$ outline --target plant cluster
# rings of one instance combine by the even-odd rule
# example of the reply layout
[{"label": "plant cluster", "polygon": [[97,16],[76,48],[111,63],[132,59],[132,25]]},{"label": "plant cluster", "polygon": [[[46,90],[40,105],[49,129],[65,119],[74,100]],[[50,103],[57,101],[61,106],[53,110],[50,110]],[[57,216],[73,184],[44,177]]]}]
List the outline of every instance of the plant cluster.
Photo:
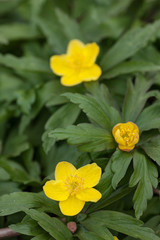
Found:
[{"label": "plant cluster", "polygon": [[12,236],[12,240],[135,240],[160,240],[160,108],[160,2],[156,0],[125,0],[121,1],[113,0],[13,0],[0,0],[0,162],[0,235],[2,228],[9,228],[19,236]]}]

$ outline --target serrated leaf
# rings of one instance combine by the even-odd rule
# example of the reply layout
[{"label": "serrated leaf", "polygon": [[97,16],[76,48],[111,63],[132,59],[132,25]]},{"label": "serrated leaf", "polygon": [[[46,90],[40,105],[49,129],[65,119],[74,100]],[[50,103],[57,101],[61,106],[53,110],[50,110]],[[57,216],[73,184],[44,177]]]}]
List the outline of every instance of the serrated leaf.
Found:
[{"label": "serrated leaf", "polygon": [[158,36],[158,31],[160,27],[160,21],[158,20],[153,23],[148,25],[144,27],[134,28],[125,33],[115,44],[112,48],[110,48],[108,52],[103,56],[101,63],[103,70],[104,71],[108,70],[119,63],[128,58],[134,55],[140,49],[145,47],[148,43],[148,42],[152,40]]},{"label": "serrated leaf", "polygon": [[[133,85],[132,81],[129,81],[128,84],[126,94],[124,101],[122,112],[123,114],[123,118],[125,122],[130,121],[136,122],[135,121],[136,119],[143,108],[147,99],[150,95],[149,94],[151,93],[147,93],[147,91],[153,83],[151,82],[153,81],[147,81],[144,77],[140,76],[138,76],[135,81],[135,84]],[[139,128],[139,125],[138,126]]]},{"label": "serrated leaf", "polygon": [[[106,85],[102,84],[98,84],[98,82],[93,81],[88,83],[86,81],[85,86],[90,93],[91,93],[94,98],[101,106],[104,110],[105,111],[107,111],[108,107],[109,106],[114,108],[118,110],[119,110],[119,107],[115,99],[111,94],[109,90]],[[121,121],[121,117],[119,111],[117,115],[117,113],[114,113],[117,117],[119,113],[119,116],[117,118],[119,122]]]},{"label": "serrated leaf", "polygon": [[114,153],[111,158],[112,163],[111,167],[113,172],[114,172],[114,175],[112,179],[112,185],[114,189],[116,188],[118,184],[122,179],[125,175],[129,165],[132,159],[132,153],[128,152],[124,152],[118,149],[114,152]]},{"label": "serrated leaf", "polygon": [[53,131],[49,131],[49,136],[58,140],[62,140],[67,139],[68,144],[78,145],[79,149],[83,151],[91,152],[107,150],[108,149],[112,149],[115,147],[115,143],[113,138],[111,134],[107,131],[104,129],[96,127],[90,124],[80,124],[76,126],[69,126],[65,129],[56,129]]},{"label": "serrated leaf", "polygon": [[13,55],[9,54],[3,55],[4,54],[0,54],[0,64],[4,65],[4,66],[12,68],[12,69],[24,71],[46,73],[51,73],[48,62],[47,62],[44,60],[33,56],[29,56],[17,57]]},{"label": "serrated leaf", "polygon": [[131,177],[129,185],[132,187],[138,184],[138,186],[133,198],[134,204],[135,213],[137,218],[139,218],[143,213],[147,206],[147,200],[151,199],[153,194],[153,191],[152,186],[156,188],[156,187],[158,183],[158,179],[157,181],[158,174],[156,166],[143,154],[135,151],[133,156],[134,168],[134,172]]},{"label": "serrated leaf", "polygon": [[19,212],[24,211],[24,209],[36,208],[40,208],[41,210],[56,214],[57,215],[61,217],[62,215],[59,209],[57,202],[47,198],[43,193],[39,193],[21,192],[17,192],[5,195],[4,195],[0,197],[0,216],[6,216],[15,213]]},{"label": "serrated leaf", "polygon": [[147,142],[141,145],[141,146],[148,156],[152,159],[157,162],[158,165],[160,165],[160,137],[158,136],[156,137],[155,137],[151,139],[149,139],[151,140]]},{"label": "serrated leaf", "polygon": [[158,101],[156,102],[151,105],[147,107],[141,112],[136,121],[136,124],[139,126],[140,132],[152,129],[159,128],[160,128],[160,110],[159,112],[160,107],[160,103]]},{"label": "serrated leaf", "polygon": [[149,240],[153,239],[156,240],[160,240],[160,238],[159,237],[155,235],[154,231],[151,229],[146,227],[142,227],[143,224],[144,223],[136,219],[131,216],[116,211],[112,211],[104,210],[105,211],[100,211],[93,213],[90,214],[86,220],[81,221],[81,224],[85,227],[87,227],[88,223],[90,224],[90,220],[98,221],[97,222],[97,227],[98,229],[98,225],[103,226],[105,226],[116,231],[133,237],[137,239],[138,238],[142,240]]},{"label": "serrated leaf", "polygon": [[92,98],[88,96],[86,96],[79,94],[65,93],[67,94],[62,94],[65,96],[70,99],[70,101],[79,105],[79,106],[86,114],[91,120],[92,121],[96,123],[100,126],[110,131],[111,131],[111,127],[112,128],[110,120],[107,115],[104,111],[102,107]]},{"label": "serrated leaf", "polygon": [[24,211],[28,214],[26,215],[28,215],[33,219],[48,233],[57,240],[67,240],[72,239],[72,235],[71,233],[64,224],[64,223],[57,218],[55,217],[51,217],[45,213],[37,211],[37,210],[32,209]]},{"label": "serrated leaf", "polygon": [[111,132],[113,126],[118,122],[119,122],[120,116],[117,110],[107,104],[107,102],[104,104],[100,103],[95,99],[91,96],[85,96],[81,94],[77,94],[67,93],[63,95],[70,99],[71,102],[78,104],[80,108],[84,111],[89,118],[90,120]]}]

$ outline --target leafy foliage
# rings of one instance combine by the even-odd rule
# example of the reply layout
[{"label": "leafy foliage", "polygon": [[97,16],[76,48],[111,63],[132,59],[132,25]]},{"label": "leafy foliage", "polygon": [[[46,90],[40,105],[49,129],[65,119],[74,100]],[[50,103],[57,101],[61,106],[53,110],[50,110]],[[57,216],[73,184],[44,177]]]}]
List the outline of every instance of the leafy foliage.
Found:
[{"label": "leafy foliage", "polygon": [[[19,239],[46,240],[61,240],[65,239],[82,240],[114,240],[113,236],[126,240],[136,239],[147,240],[160,240],[160,210],[159,206],[160,172],[160,72],[160,33],[160,3],[156,0],[151,1],[125,0],[121,1],[111,0],[107,1],[103,0],[73,0],[69,1],[35,0],[6,0],[0,2],[0,147],[0,230],[8,226],[13,230],[21,234]],[[78,168],[94,162],[102,168],[102,176],[95,188],[102,193],[102,197],[97,203],[87,203],[81,213],[73,217],[63,216],[57,202],[46,197],[42,191],[46,181],[53,179],[56,166],[60,161],[66,161],[72,163]],[[57,75],[50,70],[49,61],[51,56],[66,53],[68,42],[73,39],[78,39],[86,43],[96,42],[99,46],[100,52],[96,62],[102,68],[102,74],[99,80],[86,82],[77,86],[69,87],[62,86]],[[138,126],[140,139],[133,150],[129,152],[120,150],[112,134],[113,127],[119,123],[124,123],[129,121],[133,122]],[[75,222],[77,229],[73,234],[69,229],[68,222]]]}]

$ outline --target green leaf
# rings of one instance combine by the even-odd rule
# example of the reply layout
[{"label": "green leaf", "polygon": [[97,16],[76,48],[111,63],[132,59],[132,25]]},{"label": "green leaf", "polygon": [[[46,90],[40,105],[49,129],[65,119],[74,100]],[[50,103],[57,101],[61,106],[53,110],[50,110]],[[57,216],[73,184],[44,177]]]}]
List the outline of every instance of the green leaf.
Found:
[{"label": "green leaf", "polygon": [[69,17],[69,16],[59,9],[57,8],[55,12],[56,12],[56,16],[57,16],[59,21],[61,25],[61,29],[65,32],[64,33],[66,36],[68,40],[77,39],[84,41],[85,40],[80,28],[80,26],[74,19]]},{"label": "green leaf", "polygon": [[19,164],[18,163],[4,158],[4,160],[1,156],[0,161],[0,165],[9,175],[12,180],[16,182],[25,183],[29,182],[31,180],[30,177],[23,167]]},{"label": "green leaf", "polygon": [[67,139],[68,144],[78,145],[78,148],[83,151],[92,152],[101,151],[105,150],[112,149],[115,147],[115,143],[113,138],[111,134],[107,131],[104,129],[96,127],[90,124],[80,124],[76,126],[70,126],[65,129],[55,129],[54,131],[50,131],[49,133],[49,137],[55,138],[58,140],[62,140]]},{"label": "green leaf", "polygon": [[[147,93],[147,91],[153,83],[151,82],[153,81],[147,81],[144,77],[140,76],[138,76],[135,81],[135,83],[134,85],[132,81],[129,81],[128,83],[126,95],[124,101],[122,112],[123,114],[123,118],[125,122],[130,121],[136,122],[135,121],[136,119],[143,108],[147,99],[150,95],[150,93]],[[138,126],[139,128],[139,125]]]},{"label": "green leaf", "polygon": [[45,126],[45,129],[48,130],[54,129],[58,127],[66,127],[66,126],[71,124],[74,123],[80,111],[78,107],[75,105],[71,103],[68,103],[60,108],[54,113],[51,116],[48,120]]},{"label": "green leaf", "polygon": [[37,23],[38,27],[42,30],[43,33],[46,37],[49,45],[52,49],[52,51],[57,52],[55,53],[61,54],[65,52],[67,46],[68,40],[66,37],[66,36],[62,30],[62,26],[58,19],[57,18],[55,11],[55,5],[53,1],[46,1],[41,12],[37,18]]},{"label": "green leaf", "polygon": [[30,240],[56,240],[49,235],[50,234],[44,233],[39,235],[38,235],[35,237]]},{"label": "green leaf", "polygon": [[12,2],[9,1],[11,0],[6,0],[4,1],[0,1],[0,14],[3,14],[1,15],[8,13],[9,11],[13,11],[13,9],[15,9],[19,3],[21,1],[19,0],[12,0]]},{"label": "green leaf", "polygon": [[141,145],[141,146],[148,156],[152,159],[157,162],[158,165],[160,165],[160,136],[156,136],[158,137],[155,137],[151,139],[149,139],[151,140],[147,142]]},{"label": "green leaf", "polygon": [[[85,86],[90,93],[91,93],[93,98],[99,103],[104,110],[104,111],[108,111],[108,106],[115,108],[118,110],[119,110],[119,107],[114,97],[115,96],[112,96],[107,86],[103,84],[98,84],[99,83],[94,81],[87,83],[86,81]],[[121,122],[121,117],[119,112],[115,112],[111,115],[113,115],[112,120],[113,121],[114,114],[116,115],[117,119],[117,121]],[[110,115],[112,112],[113,111],[110,111]],[[108,113],[108,117],[110,117],[109,115]]]},{"label": "green leaf", "polygon": [[47,198],[43,193],[39,193],[21,192],[16,192],[8,195],[4,195],[0,197],[0,216],[4,216],[11,215],[11,214],[23,211],[27,209],[34,208],[40,208],[41,210],[56,214],[57,215],[61,217],[62,217],[62,215],[59,209],[57,202]]},{"label": "green leaf", "polygon": [[64,223],[57,218],[55,217],[51,217],[45,213],[37,211],[38,210],[31,209],[29,210],[24,211],[33,219],[47,232],[53,237],[57,240],[67,240],[72,239],[72,235],[71,233],[64,224]]},{"label": "green leaf", "polygon": [[155,21],[155,22],[144,27],[134,28],[125,33],[109,50],[103,57],[101,63],[104,72],[105,71],[110,69],[114,66],[126,59],[132,56],[138,51],[142,48],[143,48],[147,45],[149,41],[154,40],[158,35],[158,31],[160,27],[160,22],[159,20]]},{"label": "green leaf", "polygon": [[86,226],[85,226],[89,231],[94,233],[95,234],[96,234],[103,239],[108,240],[114,240],[113,236],[112,235],[108,229],[104,226],[100,225],[97,226],[97,221],[93,219],[91,220],[90,218],[90,221],[88,221]]},{"label": "green leaf", "polygon": [[49,63],[48,63],[44,60],[33,56],[29,56],[17,57],[13,55],[9,54],[3,55],[4,54],[0,54],[0,64],[5,65],[3,66],[9,67],[16,70],[27,71],[32,72],[49,73],[51,72],[49,68]]},{"label": "green leaf", "polygon": [[35,221],[31,219],[26,216],[22,221],[21,223],[15,224],[10,225],[9,228],[10,228],[14,231],[22,234],[32,236],[36,236],[43,233],[44,232],[39,226],[36,221]]},{"label": "green leaf", "polygon": [[123,62],[117,65],[112,69],[110,70],[101,77],[104,79],[108,79],[116,77],[123,74],[128,74],[140,72],[156,72],[160,70],[160,67],[157,63],[157,65],[151,62],[143,61],[133,60],[129,60],[131,61]]},{"label": "green leaf", "polygon": [[69,103],[61,107],[55,112],[54,112],[48,120],[45,126],[45,131],[42,137],[43,142],[43,146],[46,153],[50,152],[49,151],[53,145],[55,141],[54,139],[48,137],[48,132],[51,130],[53,130],[58,127],[66,127],[69,125],[73,124],[76,120],[79,114],[80,110],[77,106],[71,103]]},{"label": "green leaf", "polygon": [[136,123],[138,126],[140,130],[140,132],[146,131],[151,129],[160,128],[160,113],[159,108],[160,110],[160,103],[158,102],[156,102],[151,105],[147,107],[141,112],[136,121]]},{"label": "green leaf", "polygon": [[125,175],[129,165],[132,159],[132,153],[128,152],[124,152],[118,149],[117,149],[113,155],[112,155],[111,159],[112,163],[111,167],[113,172],[114,172],[114,175],[112,179],[112,185],[114,189],[116,188],[118,184],[122,179]]},{"label": "green leaf", "polygon": [[32,89],[26,91],[24,90],[20,90],[16,92],[17,100],[17,102],[21,109],[23,113],[28,114],[29,114],[29,113],[31,109],[31,107],[34,102],[36,97],[35,95],[35,91]]},{"label": "green leaf", "polygon": [[112,126],[111,125],[110,119],[108,117],[106,113],[98,102],[96,102],[93,98],[89,96],[85,96],[80,94],[67,93],[63,95],[70,99],[70,101],[74,103],[79,105],[79,106],[86,114],[90,119],[92,121],[96,123],[100,126],[110,131],[111,131]]},{"label": "green leaf", "polygon": [[2,168],[0,166],[0,181],[5,181],[10,179],[10,177],[8,173]]},{"label": "green leaf", "polygon": [[84,228],[80,228],[76,234],[77,237],[81,240],[103,240],[105,239],[101,237],[97,234],[93,232],[85,230]]},{"label": "green leaf", "polygon": [[5,72],[1,72],[0,85],[0,101],[11,101],[16,98],[16,94],[15,94],[17,90],[23,86],[22,84],[23,84],[21,80],[17,77],[16,77],[12,74]]},{"label": "green leaf", "polygon": [[2,35],[6,40],[7,45],[10,41],[17,40],[31,39],[39,37],[40,35],[36,29],[31,27],[29,24],[23,23],[9,23],[11,24],[6,24],[2,25],[1,23],[0,28],[0,35]]},{"label": "green leaf", "polygon": [[80,94],[67,93],[62,95],[65,96],[70,99],[70,101],[74,103],[79,105],[79,106],[86,114],[93,123],[97,123],[100,126],[106,129],[110,132],[111,132],[112,128],[119,120],[120,119],[118,111],[112,107],[107,104],[107,102],[104,104],[99,103],[98,101],[91,96],[85,96],[81,94]]},{"label": "green leaf", "polygon": [[103,210],[105,211],[100,211],[93,213],[90,214],[87,219],[86,219],[82,221],[81,222],[82,225],[87,228],[88,224],[90,225],[90,221],[92,221],[92,220],[97,222],[97,229],[99,224],[101,226],[106,226],[107,228],[112,229],[116,231],[133,237],[137,239],[137,238],[143,240],[149,240],[153,239],[156,240],[160,240],[160,238],[157,236],[155,234],[152,229],[146,227],[142,227],[143,222],[140,221],[136,219],[131,216],[115,211],[111,211]]},{"label": "green leaf", "polygon": [[20,192],[21,190],[19,186],[20,185],[14,182],[10,182],[6,181],[8,182],[2,182],[1,185],[0,192],[0,196],[5,195],[3,194],[8,194],[14,192]]},{"label": "green leaf", "polygon": [[19,156],[22,152],[26,151],[29,147],[29,142],[28,144],[27,137],[24,135],[18,135],[16,131],[13,130],[9,135],[5,143],[5,144],[3,152],[4,155],[14,157]]},{"label": "green leaf", "polygon": [[131,177],[129,185],[132,187],[138,184],[138,186],[134,195],[133,202],[134,200],[134,206],[136,217],[139,218],[143,213],[147,206],[147,200],[151,199],[153,194],[153,191],[152,186],[156,188],[158,183],[158,178],[157,180],[158,174],[157,169],[155,165],[143,154],[135,151],[133,156],[134,168],[134,172]]}]

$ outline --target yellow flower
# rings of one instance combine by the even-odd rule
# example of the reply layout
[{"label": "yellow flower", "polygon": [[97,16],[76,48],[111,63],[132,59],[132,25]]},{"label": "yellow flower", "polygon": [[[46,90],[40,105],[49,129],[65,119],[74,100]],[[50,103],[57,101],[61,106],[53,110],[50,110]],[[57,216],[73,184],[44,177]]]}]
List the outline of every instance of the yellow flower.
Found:
[{"label": "yellow flower", "polygon": [[70,163],[64,161],[57,164],[55,171],[55,180],[47,181],[43,188],[44,191],[47,197],[57,201],[60,201],[59,204],[60,209],[63,214],[69,216],[73,216],[77,214],[81,211],[84,206],[85,202],[91,201],[92,202],[97,202],[102,196],[100,192],[93,188],[99,182],[101,175],[101,168],[95,163],[87,165],[77,169]]},{"label": "yellow flower", "polygon": [[97,80],[101,74],[101,68],[96,64],[95,63],[96,58],[99,53],[99,48],[97,44],[96,43],[92,43],[84,45],[81,41],[75,39],[70,41],[67,49],[67,53],[65,54],[59,55],[55,55],[50,58],[50,66],[53,72],[58,75],[61,76],[61,84],[67,86],[73,86],[78,84],[84,81],[84,82],[88,81]]},{"label": "yellow flower", "polygon": [[119,239],[115,236],[114,235],[114,240],[118,240]]},{"label": "yellow flower", "polygon": [[115,140],[118,144],[119,149],[123,150],[124,151],[130,151],[134,149],[136,143],[138,143],[139,139],[139,130],[136,124],[135,124],[131,122],[126,122],[128,123],[120,123],[114,126],[112,130],[112,133],[115,139]]}]

